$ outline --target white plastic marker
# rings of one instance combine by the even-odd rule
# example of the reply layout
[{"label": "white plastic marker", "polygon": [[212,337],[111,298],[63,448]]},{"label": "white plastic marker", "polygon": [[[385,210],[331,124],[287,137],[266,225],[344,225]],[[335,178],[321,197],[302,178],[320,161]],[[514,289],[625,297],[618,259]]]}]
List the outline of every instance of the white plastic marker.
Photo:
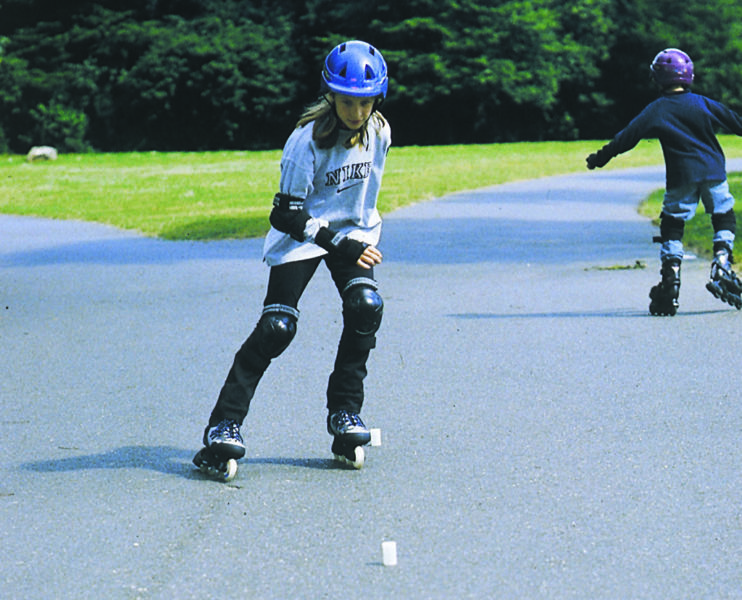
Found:
[{"label": "white plastic marker", "polygon": [[384,566],[397,566],[397,553],[396,542],[392,541],[386,541],[382,543],[382,558]]},{"label": "white plastic marker", "polygon": [[381,430],[377,428],[373,428],[369,430],[371,436],[370,445],[376,447],[381,446]]}]

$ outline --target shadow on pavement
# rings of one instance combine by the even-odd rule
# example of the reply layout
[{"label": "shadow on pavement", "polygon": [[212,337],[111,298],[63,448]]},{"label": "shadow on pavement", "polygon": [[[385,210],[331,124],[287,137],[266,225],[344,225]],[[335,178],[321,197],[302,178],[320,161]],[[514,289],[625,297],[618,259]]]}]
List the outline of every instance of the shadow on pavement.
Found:
[{"label": "shadow on pavement", "polygon": [[[631,309],[625,310],[568,311],[558,312],[526,313],[474,313],[446,314],[447,318],[476,320],[481,319],[507,319],[572,318],[641,318],[650,317],[658,319],[663,318],[650,315],[648,311],[643,311]],[[683,311],[677,313],[673,318],[701,316],[729,312],[729,309],[723,308],[717,310]]]},{"label": "shadow on pavement", "polygon": [[[195,478],[203,477],[191,462],[194,451],[165,446],[125,446],[109,452],[23,463],[21,469],[41,473],[53,473],[100,469],[141,469]],[[240,461],[241,469],[253,465],[273,465],[323,470],[345,469],[347,468],[331,459],[317,458],[253,458]]]}]

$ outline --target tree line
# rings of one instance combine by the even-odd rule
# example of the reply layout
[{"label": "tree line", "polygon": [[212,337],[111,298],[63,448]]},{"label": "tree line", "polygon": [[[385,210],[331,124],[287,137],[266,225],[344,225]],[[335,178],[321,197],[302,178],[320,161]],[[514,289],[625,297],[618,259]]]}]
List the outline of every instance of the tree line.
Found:
[{"label": "tree line", "polygon": [[392,124],[395,145],[416,145],[541,140],[599,139],[610,137],[657,94],[648,79],[650,60],[663,47],[681,47],[693,57],[697,73],[696,90],[742,110],[742,4],[734,0],[687,0],[681,5],[669,0],[344,0],[127,0],[0,0],[0,151],[25,153],[31,145],[48,144],[65,151],[191,150],[280,148],[304,106],[317,96],[322,59],[335,44],[348,39],[364,39],[379,48],[389,64],[390,92],[382,111]]}]

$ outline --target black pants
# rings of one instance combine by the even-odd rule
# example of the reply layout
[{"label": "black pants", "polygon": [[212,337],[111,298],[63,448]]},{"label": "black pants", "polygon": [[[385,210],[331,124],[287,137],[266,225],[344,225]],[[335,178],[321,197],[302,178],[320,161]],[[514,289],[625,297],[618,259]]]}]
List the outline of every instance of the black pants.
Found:
[{"label": "black pants", "polygon": [[[259,381],[273,359],[265,355],[261,343],[259,328],[257,326],[237,353],[209,420],[210,427],[225,419],[232,419],[241,424],[245,418]],[[363,381],[367,374],[366,365],[371,349],[375,347],[375,335],[360,336],[348,328],[346,324],[341,335],[333,371],[329,378],[327,390],[327,408],[330,413],[341,410],[360,413],[364,398]],[[281,305],[297,309],[299,300],[322,260],[326,263],[336,287],[341,295],[349,282],[357,278],[373,280],[373,269],[369,270],[324,256],[324,257],[288,263],[271,268],[264,306]]]}]

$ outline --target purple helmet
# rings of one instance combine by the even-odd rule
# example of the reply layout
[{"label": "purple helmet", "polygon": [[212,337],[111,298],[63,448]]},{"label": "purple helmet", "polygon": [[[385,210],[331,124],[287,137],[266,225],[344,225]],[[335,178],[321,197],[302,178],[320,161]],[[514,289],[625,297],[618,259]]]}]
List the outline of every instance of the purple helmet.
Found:
[{"label": "purple helmet", "polygon": [[346,95],[360,97],[386,97],[388,85],[387,66],[380,52],[368,43],[361,41],[348,41],[339,45],[330,52],[326,58],[322,74],[322,83],[324,88],[334,92]]},{"label": "purple helmet", "polygon": [[689,56],[684,52],[675,48],[667,48],[656,55],[650,67],[651,77],[663,88],[679,85],[688,86],[692,84],[694,77],[693,63]]}]

